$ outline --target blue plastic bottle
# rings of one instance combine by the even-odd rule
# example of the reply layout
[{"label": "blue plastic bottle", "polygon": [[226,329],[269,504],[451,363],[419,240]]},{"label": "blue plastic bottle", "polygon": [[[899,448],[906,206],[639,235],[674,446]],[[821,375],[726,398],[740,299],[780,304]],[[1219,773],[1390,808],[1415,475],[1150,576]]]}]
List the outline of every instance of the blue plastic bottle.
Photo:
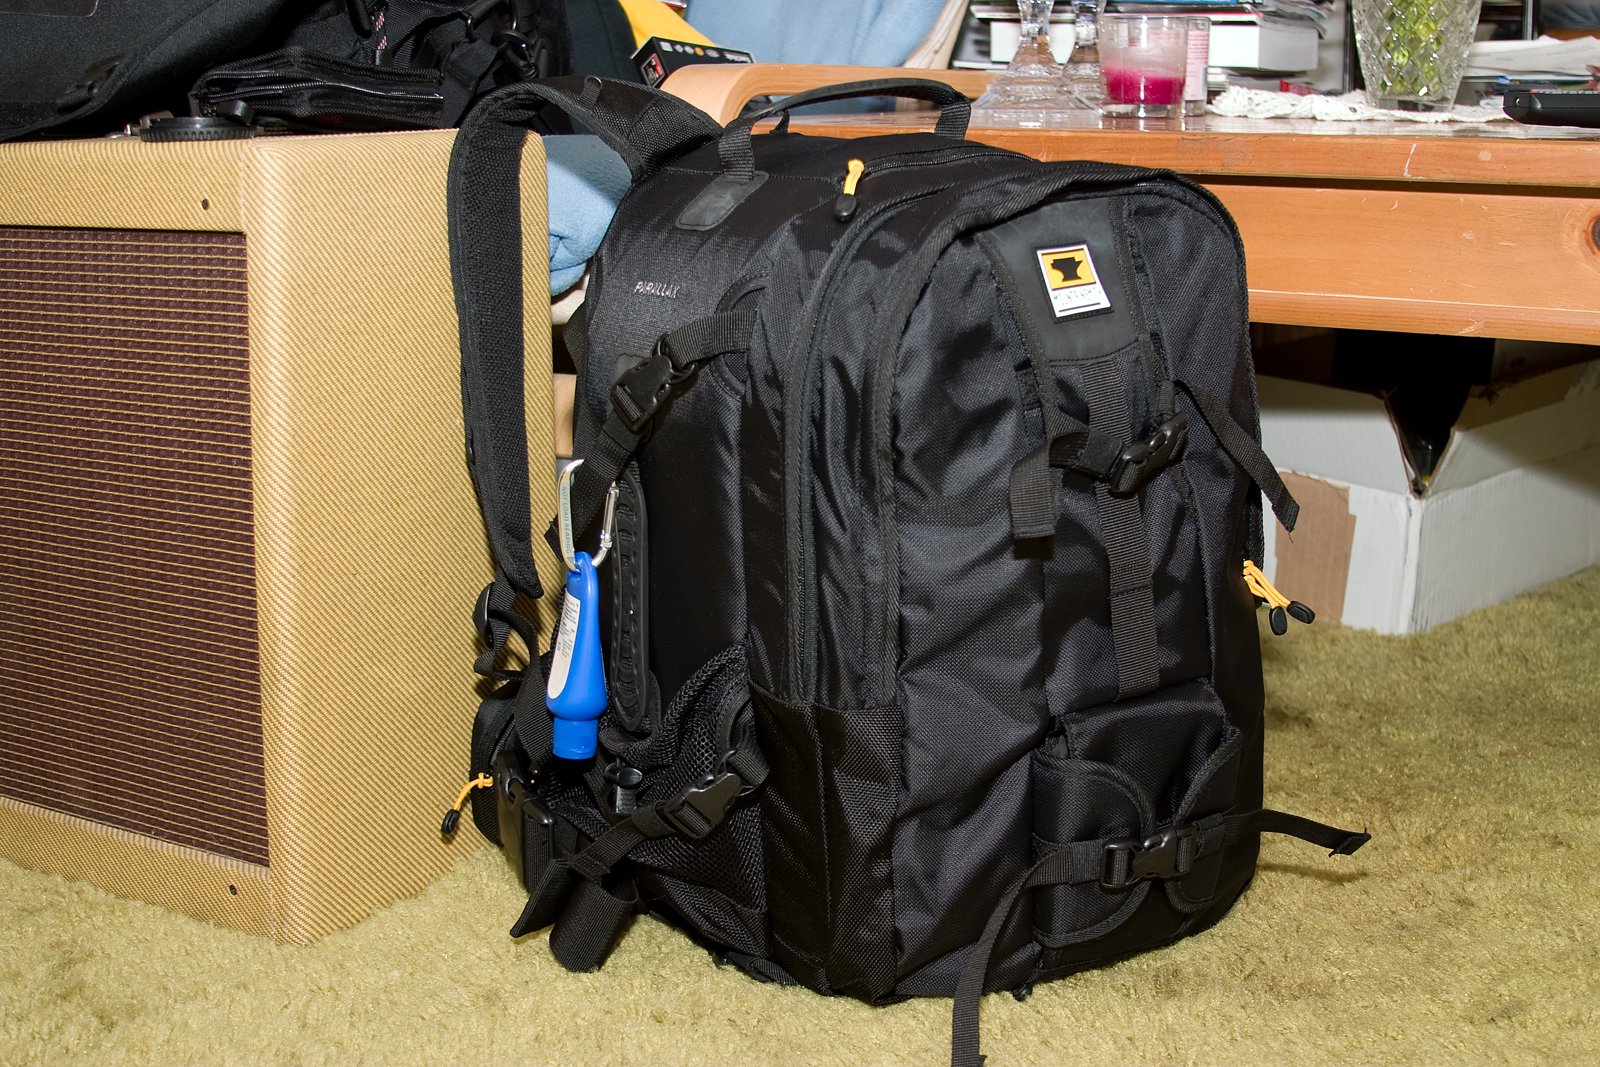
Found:
[{"label": "blue plastic bottle", "polygon": [[598,622],[598,578],[592,558],[586,551],[574,554],[576,569],[568,570],[565,602],[547,686],[547,705],[553,716],[553,752],[556,757],[575,760],[588,759],[597,752],[597,721],[607,704]]}]

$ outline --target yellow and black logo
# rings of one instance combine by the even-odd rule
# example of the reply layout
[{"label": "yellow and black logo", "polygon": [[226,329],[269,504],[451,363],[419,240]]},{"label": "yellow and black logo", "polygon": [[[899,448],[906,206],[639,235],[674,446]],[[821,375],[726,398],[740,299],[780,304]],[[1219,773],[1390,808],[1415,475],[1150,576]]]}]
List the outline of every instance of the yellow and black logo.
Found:
[{"label": "yellow and black logo", "polygon": [[1091,311],[1107,309],[1112,305],[1099,278],[1087,244],[1078,244],[1036,250],[1037,260],[1056,318],[1064,318]]},{"label": "yellow and black logo", "polygon": [[1079,245],[1056,249],[1046,249],[1038,252],[1039,260],[1044,271],[1047,287],[1052,290],[1094,284],[1097,280],[1087,246]]}]

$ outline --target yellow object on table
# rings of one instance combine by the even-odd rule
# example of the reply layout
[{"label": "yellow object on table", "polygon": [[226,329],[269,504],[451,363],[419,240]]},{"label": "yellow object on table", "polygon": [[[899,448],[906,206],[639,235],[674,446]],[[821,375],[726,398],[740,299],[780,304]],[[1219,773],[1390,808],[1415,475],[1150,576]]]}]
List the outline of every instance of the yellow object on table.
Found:
[{"label": "yellow object on table", "polygon": [[657,0],[619,0],[633,30],[636,47],[641,46],[651,37],[659,37],[669,40],[696,44],[711,45],[715,44],[696,30],[671,8]]}]

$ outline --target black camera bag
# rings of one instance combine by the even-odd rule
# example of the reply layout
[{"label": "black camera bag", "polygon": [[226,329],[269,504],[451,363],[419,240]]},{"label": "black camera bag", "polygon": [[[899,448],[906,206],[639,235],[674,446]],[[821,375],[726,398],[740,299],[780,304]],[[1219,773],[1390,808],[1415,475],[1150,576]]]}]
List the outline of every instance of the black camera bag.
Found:
[{"label": "black camera bag", "polygon": [[[1233,222],[1210,192],[1170,173],[1094,162],[1043,162],[963,139],[970,104],[941,82],[890,79],[804,92],[726,127],[663,92],[593,79],[515,85],[484,100],[458,134],[450,174],[451,247],[460,322],[467,452],[498,570],[474,616],[487,647],[477,667],[499,683],[475,722],[471,770],[493,784],[472,794],[476,825],[505,848],[530,895],[515,936],[552,924],[550,950],[570,969],[598,968],[636,912],[659,914],[753,976],[880,1004],[915,996],[955,996],[954,1064],[978,1065],[978,997],[1097,966],[1205,929],[1227,912],[1254,873],[1261,832],[1288,833],[1349,855],[1368,837],[1263,808],[1263,685],[1250,561],[1262,559],[1262,492],[1287,527],[1298,509],[1260,448],[1242,248]],[[544,594],[533,560],[522,405],[523,358],[517,170],[524,131],[554,105],[608,139],[636,178],[594,260],[586,302],[565,330],[578,370],[571,525],[592,550],[612,486],[618,490],[609,561],[609,702],[593,761],[552,759],[544,657],[517,598]],[[787,108],[873,94],[929,99],[943,109],[936,130],[839,140],[789,131]],[[525,671],[504,663],[512,631],[537,653]]]}]

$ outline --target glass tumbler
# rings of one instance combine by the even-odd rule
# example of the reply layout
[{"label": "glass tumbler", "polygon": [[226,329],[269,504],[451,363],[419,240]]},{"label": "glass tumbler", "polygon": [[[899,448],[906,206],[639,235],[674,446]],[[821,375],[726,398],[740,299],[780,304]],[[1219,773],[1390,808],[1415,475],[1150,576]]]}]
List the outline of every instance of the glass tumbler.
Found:
[{"label": "glass tumbler", "polygon": [[1373,107],[1417,111],[1447,111],[1453,106],[1465,66],[1466,56],[1479,20],[1481,0],[1354,0],[1353,16],[1358,52],[1368,101]]},{"label": "glass tumbler", "polygon": [[1111,115],[1132,115],[1142,117],[1181,117],[1188,60],[1188,18],[1181,16],[1109,14],[1099,19],[1100,57],[1106,88],[1104,112]]}]

